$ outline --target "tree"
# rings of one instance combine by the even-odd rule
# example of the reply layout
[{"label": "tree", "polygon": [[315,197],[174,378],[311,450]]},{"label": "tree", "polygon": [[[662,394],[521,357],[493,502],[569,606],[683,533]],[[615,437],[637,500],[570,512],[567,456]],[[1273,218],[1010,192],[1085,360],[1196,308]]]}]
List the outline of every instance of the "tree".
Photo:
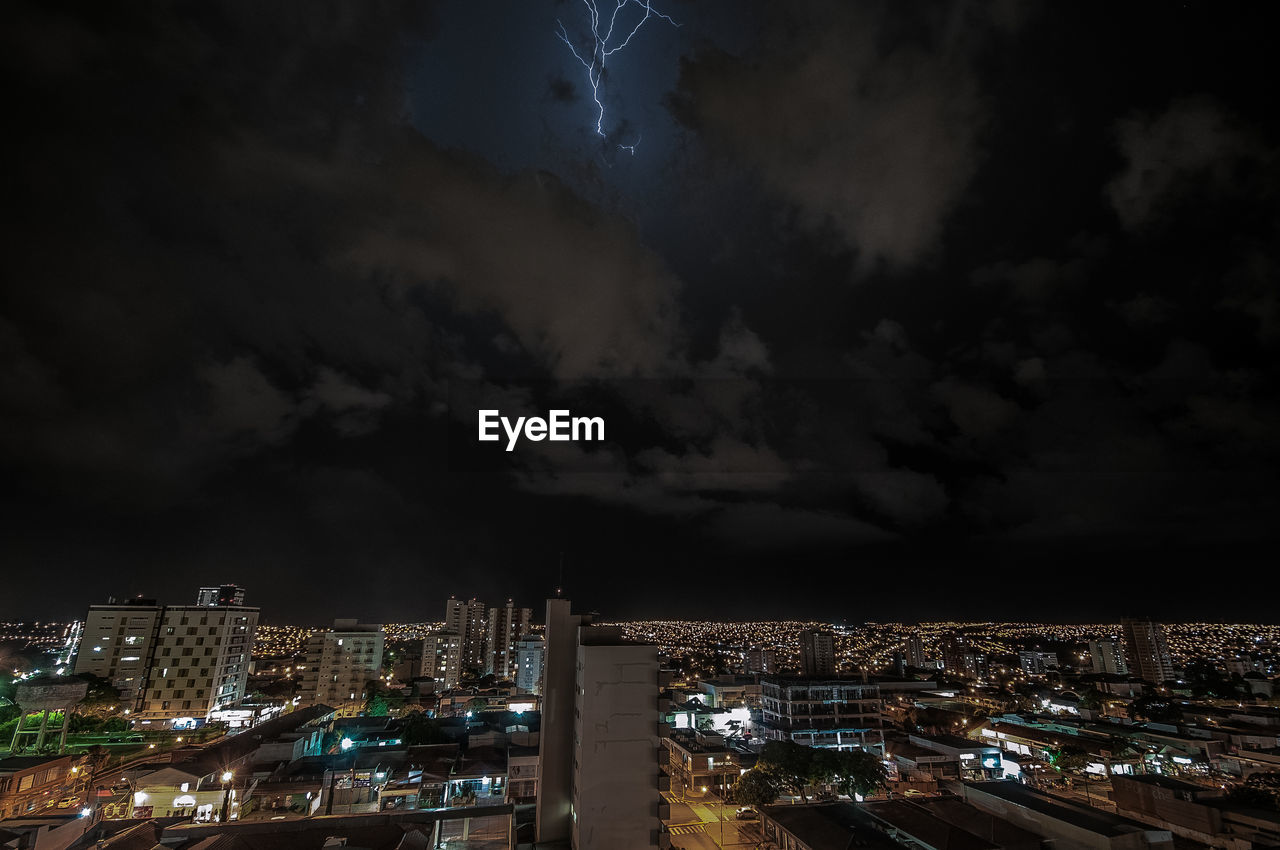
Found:
[{"label": "tree", "polygon": [[451,740],[442,730],[438,721],[419,712],[414,712],[404,719],[401,729],[401,741],[408,746],[443,743],[447,743]]},{"label": "tree", "polygon": [[1087,751],[1077,745],[1067,745],[1047,750],[1050,765],[1060,773],[1069,772],[1077,773],[1083,770],[1091,763],[1091,758]]},{"label": "tree", "polygon": [[83,673],[76,676],[89,684],[85,697],[76,706],[76,713],[104,718],[117,713],[120,707],[121,693],[109,680],[91,673]]},{"label": "tree", "polygon": [[740,775],[732,787],[733,800],[743,805],[760,806],[769,805],[775,802],[781,790],[781,782],[776,772],[767,767],[758,765]]},{"label": "tree", "polygon": [[366,697],[363,708],[365,714],[369,716],[387,716],[389,712],[389,705],[385,691],[377,680],[369,680],[365,686]]},{"label": "tree", "polygon": [[464,706],[464,710],[468,713],[477,713],[484,710],[488,705],[488,701],[478,696],[467,701]]},{"label": "tree", "polygon": [[1245,806],[1271,811],[1280,811],[1280,772],[1273,771],[1253,774],[1247,778],[1244,784],[1233,789],[1229,796],[1231,800]]},{"label": "tree", "polygon": [[1102,709],[1104,697],[1103,693],[1096,688],[1090,687],[1083,692],[1080,696],[1079,705],[1079,709],[1095,710]]},{"label": "tree", "polygon": [[821,778],[822,765],[818,762],[818,750],[788,741],[770,741],[765,745],[758,760],[773,769],[782,788],[791,793],[801,797],[802,801],[807,803],[806,786]]},{"label": "tree", "polygon": [[886,784],[888,777],[888,772],[882,761],[871,753],[861,749],[848,751],[830,750],[820,750],[817,760],[817,772],[821,777],[820,781],[831,781],[840,793],[850,797],[859,796],[868,796]]},{"label": "tree", "polygon": [[1183,713],[1176,703],[1167,697],[1148,691],[1128,705],[1128,714],[1131,719],[1143,718],[1155,722],[1175,722],[1183,719]]}]

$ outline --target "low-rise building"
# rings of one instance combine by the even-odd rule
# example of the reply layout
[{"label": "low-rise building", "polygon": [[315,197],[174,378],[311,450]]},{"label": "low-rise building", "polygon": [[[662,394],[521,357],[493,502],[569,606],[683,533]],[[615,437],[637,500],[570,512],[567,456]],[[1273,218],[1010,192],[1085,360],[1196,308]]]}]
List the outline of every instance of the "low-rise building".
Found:
[{"label": "low-rise building", "polygon": [[56,808],[58,802],[64,798],[64,790],[71,784],[76,757],[68,755],[54,756],[16,756],[0,759],[0,820],[44,811],[49,808]]},{"label": "low-rise building", "polygon": [[774,740],[789,740],[809,746],[844,749],[881,747],[882,743],[881,695],[878,685],[853,680],[780,677],[763,677],[761,681],[762,723],[763,737]]},{"label": "low-rise building", "polygon": [[740,775],[755,764],[757,756],[748,749],[730,747],[723,736],[711,730],[674,729],[662,742],[667,754],[667,771],[674,781],[673,786],[688,796],[700,797],[708,793],[714,793],[723,797]]},{"label": "low-rise building", "polygon": [[1054,842],[1054,846],[1077,848],[1081,850],[1138,850],[1142,848],[1174,849],[1174,838],[1171,831],[1158,828],[1096,808],[1058,798],[1019,783],[1007,780],[972,783],[956,783],[953,787],[969,804]]}]

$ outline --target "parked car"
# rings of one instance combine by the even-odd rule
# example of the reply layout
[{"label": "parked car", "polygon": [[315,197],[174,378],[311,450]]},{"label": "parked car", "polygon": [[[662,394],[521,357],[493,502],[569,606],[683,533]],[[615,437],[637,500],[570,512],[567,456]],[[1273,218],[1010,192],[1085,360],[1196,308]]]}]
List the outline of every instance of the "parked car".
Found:
[{"label": "parked car", "polygon": [[759,815],[754,809],[748,806],[745,806],[738,809],[735,815],[736,819],[743,820],[753,820],[758,819]]}]

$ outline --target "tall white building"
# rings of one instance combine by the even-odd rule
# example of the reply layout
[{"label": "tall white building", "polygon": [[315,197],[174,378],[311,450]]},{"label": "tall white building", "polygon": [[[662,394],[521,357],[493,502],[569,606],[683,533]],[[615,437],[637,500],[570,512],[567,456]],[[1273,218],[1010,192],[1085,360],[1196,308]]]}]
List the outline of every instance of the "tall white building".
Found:
[{"label": "tall white building", "polygon": [[526,637],[520,640],[516,648],[516,663],[515,684],[520,692],[541,693],[545,648],[543,639],[535,635]]},{"label": "tall white building", "polygon": [[660,844],[660,817],[666,804],[661,800],[658,758],[660,744],[659,673],[657,646],[624,642],[620,630],[589,626],[589,618],[571,613],[569,600],[547,600],[542,733],[539,757],[536,843],[570,840],[574,850],[637,850]]},{"label": "tall white building", "polygon": [[237,704],[244,698],[252,644],[260,609],[241,605],[197,606],[162,606],[153,599],[136,598],[123,604],[93,605],[88,612],[73,672],[90,673],[109,679],[121,692],[121,704],[141,722],[168,725],[176,720],[205,719],[211,712]]},{"label": "tall white building", "polygon": [[164,608],[154,599],[136,598],[120,604],[91,605],[86,615],[73,670],[75,674],[89,673],[106,679],[121,692],[121,707],[130,712],[138,711],[146,689],[153,655]]},{"label": "tall white building", "polygon": [[321,704],[333,707],[338,716],[354,716],[363,708],[367,695],[367,682],[380,678],[384,645],[384,637],[381,624],[363,624],[354,619],[336,619],[331,629],[314,633],[309,637],[304,650],[306,659],[300,682],[300,695],[302,704]]},{"label": "tall white building", "polygon": [[519,641],[529,632],[532,612],[530,608],[515,607],[513,600],[509,599],[504,607],[488,609],[487,652],[488,663],[485,672],[494,674],[500,679],[513,679],[517,672],[516,648]]},{"label": "tall white building", "polygon": [[1129,671],[1149,683],[1160,684],[1175,677],[1175,673],[1168,648],[1163,624],[1144,618],[1124,618],[1121,625],[1125,640],[1127,660]]},{"label": "tall white building", "polygon": [[1109,641],[1089,641],[1089,649],[1092,665],[1092,672],[1096,673],[1124,675],[1128,673],[1128,666],[1122,652],[1120,652],[1115,642]]},{"label": "tall white building", "polygon": [[482,602],[474,598],[465,602],[451,596],[447,601],[444,622],[444,630],[459,635],[461,639],[461,664],[463,672],[471,668],[483,674],[488,668],[487,648],[488,638],[487,610]]},{"label": "tall white building", "polygon": [[259,617],[259,609],[242,606],[166,606],[156,640],[146,694],[139,711],[140,720],[168,723],[181,718],[201,719],[214,711],[233,706],[243,699],[247,682],[252,645]]},{"label": "tall white building", "polygon": [[799,633],[801,669],[805,676],[829,677],[836,675],[835,642],[833,633],[817,630],[804,630]]},{"label": "tall white building", "polygon": [[461,637],[453,632],[445,631],[426,636],[423,646],[421,675],[433,677],[438,683],[437,690],[447,690],[458,686],[461,672]]}]

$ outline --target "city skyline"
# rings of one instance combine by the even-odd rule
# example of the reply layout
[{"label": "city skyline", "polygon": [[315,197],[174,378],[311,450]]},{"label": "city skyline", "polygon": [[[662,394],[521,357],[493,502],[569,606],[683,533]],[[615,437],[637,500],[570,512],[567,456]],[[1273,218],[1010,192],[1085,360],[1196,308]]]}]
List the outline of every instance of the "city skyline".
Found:
[{"label": "city skyline", "polygon": [[[464,0],[342,4],[330,14],[236,5],[55,9],[24,0],[4,33],[0,62],[15,84],[1,150],[14,167],[7,271],[0,289],[0,618],[73,618],[109,596],[178,599],[191,587],[238,581],[277,622],[413,619],[445,597],[544,600],[562,586],[578,607],[620,618],[697,615],[875,620],[961,617],[1266,619],[1280,590],[1274,559],[1280,539],[1280,375],[1277,371],[1280,153],[1266,26],[1199,0],[1159,6],[682,1],[618,6],[616,32],[593,31],[589,5],[533,0],[500,14]],[[538,439],[560,409],[593,424],[589,442]],[[486,411],[526,422],[520,441],[480,440]]]}]

